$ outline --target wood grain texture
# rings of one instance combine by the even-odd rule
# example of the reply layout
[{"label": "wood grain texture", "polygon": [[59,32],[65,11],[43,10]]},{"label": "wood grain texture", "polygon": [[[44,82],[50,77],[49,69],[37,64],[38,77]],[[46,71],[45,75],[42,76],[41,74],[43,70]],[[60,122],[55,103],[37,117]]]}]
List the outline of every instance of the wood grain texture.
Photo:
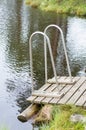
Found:
[{"label": "wood grain texture", "polygon": [[[77,81],[73,84],[59,84],[59,91],[60,93],[64,93],[64,95],[63,96],[58,98],[54,97],[50,96],[52,97],[48,97],[47,95],[42,97],[40,95],[38,96],[30,96],[28,99],[28,101],[35,103],[44,104],[75,104],[77,106],[85,106],[86,108],[86,77],[72,77],[74,81]],[[44,91],[49,94],[50,93],[54,92],[58,92],[57,85],[55,84],[50,84],[48,83],[46,84],[38,90],[40,90]],[[69,80],[70,77],[66,77],[63,76],[59,77],[59,80]]]}]

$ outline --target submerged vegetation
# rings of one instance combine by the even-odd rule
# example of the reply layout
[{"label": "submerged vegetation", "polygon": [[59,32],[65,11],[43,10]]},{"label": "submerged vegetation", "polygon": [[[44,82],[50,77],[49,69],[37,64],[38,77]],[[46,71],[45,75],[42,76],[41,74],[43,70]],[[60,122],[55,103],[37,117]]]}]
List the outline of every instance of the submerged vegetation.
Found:
[{"label": "submerged vegetation", "polygon": [[70,121],[70,119],[71,115],[76,114],[83,114],[81,115],[86,116],[86,110],[79,107],[77,107],[70,105],[64,106],[66,105],[61,105],[63,106],[54,106],[53,113],[52,112],[53,118],[54,119],[50,122],[46,124],[43,124],[40,128],[40,130],[85,130],[86,124],[86,122],[82,123],[84,122],[74,122]]},{"label": "submerged vegetation", "polygon": [[38,0],[25,0],[25,3],[31,5],[31,6],[41,8],[42,10],[49,11],[54,11],[58,13],[63,13],[75,15],[80,15],[85,16],[86,14],[86,0],[74,0],[76,1],[72,0],[42,0],[44,1]]}]

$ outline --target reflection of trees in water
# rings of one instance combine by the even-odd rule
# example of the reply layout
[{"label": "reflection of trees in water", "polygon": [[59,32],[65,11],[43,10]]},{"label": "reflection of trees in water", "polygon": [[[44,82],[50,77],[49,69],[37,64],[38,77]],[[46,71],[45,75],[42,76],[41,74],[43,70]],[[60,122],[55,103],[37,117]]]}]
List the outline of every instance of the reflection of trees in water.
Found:
[{"label": "reflection of trees in water", "polygon": [[21,12],[22,2],[16,0],[15,2],[15,6],[13,7],[15,11],[15,14],[13,11],[14,15],[14,18],[9,18],[9,25],[10,25],[8,29],[8,36],[9,34],[8,39],[9,43],[8,45],[8,49],[7,54],[8,52],[7,56],[8,54],[7,60],[9,61],[11,68],[12,66],[14,70],[15,67],[15,71],[16,70],[23,67],[26,63],[28,59],[28,53],[26,53],[28,49],[27,46],[27,44],[26,43],[22,43],[21,40],[21,25],[22,27]]},{"label": "reflection of trees in water", "polygon": [[[13,71],[20,74],[18,78],[17,76],[19,75],[16,75],[16,80],[12,79],[11,81],[15,82],[11,84],[11,82],[7,81],[7,89],[9,92],[13,92],[16,95],[18,106],[22,107],[23,104],[25,107],[25,100],[30,94],[30,90],[31,84],[29,84],[28,78],[27,81],[23,82],[24,79],[19,78],[20,76],[21,78],[21,74],[24,70],[25,73],[29,73],[29,67],[28,62],[29,57],[28,46],[28,40],[30,36],[34,31],[38,30],[43,31],[46,26],[50,24],[56,24],[61,27],[64,28],[64,32],[66,32],[66,17],[62,16],[57,16],[57,15],[52,13],[48,13],[42,12],[36,9],[28,8],[26,12],[27,14],[29,13],[27,16],[26,22],[28,22],[27,26],[28,30],[27,28],[28,34],[26,31],[26,33],[28,36],[27,40],[22,40],[22,35],[21,35],[23,31],[22,24],[23,24],[24,16],[22,16],[22,9],[23,3],[19,1],[16,0],[15,3],[15,9],[14,7],[15,12],[14,17],[10,19],[9,20],[9,25],[10,25],[8,29],[8,42],[9,40],[7,51],[7,61],[9,61],[9,63],[8,63],[12,70]],[[43,37],[37,36],[36,36],[35,40],[33,37],[33,52],[34,76],[36,84],[37,87],[42,85],[43,83],[44,85],[44,61],[43,56],[44,58],[43,51]],[[50,29],[49,35],[51,40],[51,44],[54,58],[57,68],[62,69],[60,70],[64,73],[65,72],[61,70],[64,69],[64,53],[62,53],[62,46],[63,45],[59,44],[60,40],[60,36],[58,31],[55,29]],[[49,77],[53,75],[52,73],[52,69],[49,55],[49,51],[48,53],[48,69]],[[24,88],[23,90],[23,86],[25,86]],[[26,76],[29,78],[31,77]],[[57,60],[60,59],[62,60]],[[13,76],[15,77],[14,74]],[[60,56],[61,54],[61,58]],[[28,10],[28,13],[27,12]],[[24,42],[25,41],[27,42]]]},{"label": "reflection of trees in water", "polygon": [[[39,36],[37,37],[38,38],[33,40],[34,43],[33,44],[36,44],[36,46],[35,47],[33,47],[33,52],[34,54],[33,55],[35,55],[33,61],[34,62],[35,78],[37,79],[38,83],[37,84],[39,84],[39,86],[44,83],[44,68],[43,68],[44,67],[43,52],[42,48],[43,48],[43,39],[41,39],[41,37],[39,38]],[[38,28],[43,31],[45,27],[50,24],[57,24],[58,26],[62,27],[62,29],[65,29],[63,31],[66,31],[66,26],[67,25],[66,22],[68,21],[66,20],[67,18],[65,16],[58,16],[56,14],[55,15],[52,15],[52,13],[51,14],[46,13],[46,14],[41,14],[41,18],[37,24],[38,24]],[[60,61],[61,63],[59,63],[60,65],[59,66],[62,66],[62,68],[61,69],[64,69],[64,66],[63,66],[64,64],[63,63],[64,63],[64,59],[66,58],[64,57],[64,53],[61,53],[61,49],[62,51],[64,50],[62,50],[63,46],[60,45],[60,47],[59,47],[60,51],[59,51],[59,55],[57,51],[57,48],[58,48],[58,42],[60,41],[60,35],[59,35],[59,31],[55,29],[52,28],[50,29],[49,28],[48,35],[50,37],[50,40],[51,40],[51,46],[52,46],[53,56],[54,56],[55,63],[58,64],[56,63],[56,57],[58,61],[58,58],[60,58],[60,56],[59,56],[61,54],[61,61]],[[52,77],[53,73],[52,73],[52,67],[51,67],[50,56],[49,56],[49,52],[48,52],[48,75],[49,75],[49,77]],[[65,32],[65,35],[66,35],[66,32]],[[57,57],[57,54],[58,54],[58,57]],[[40,43],[38,44],[38,42]],[[57,66],[59,68],[58,66]],[[33,25],[32,25],[33,26]],[[38,40],[38,41],[37,41]],[[61,43],[60,43],[61,44]],[[64,72],[64,71],[63,72]]]},{"label": "reflection of trees in water", "polygon": [[[23,18],[22,20],[21,13],[22,15],[21,9],[23,5],[22,1],[20,1],[16,0],[12,6],[10,6],[10,11],[9,8],[7,10],[9,15],[8,20],[8,28],[7,32],[8,36],[8,42],[6,54],[6,61],[9,67],[9,71],[8,73],[12,76],[7,77],[6,86],[7,84],[7,91],[12,99],[14,99],[14,97],[16,97],[17,105],[23,108],[27,103],[25,101],[25,99],[29,96],[31,92],[30,85],[30,81],[28,71],[29,66],[28,65],[28,58],[29,60],[28,53],[28,47],[27,43],[23,43],[21,40],[22,22]],[[8,7],[10,5],[9,1],[8,3]],[[23,104],[23,107],[22,106]]]},{"label": "reflection of trees in water", "polygon": [[[67,69],[66,65],[67,67],[66,62],[64,51],[64,50],[61,38],[61,35],[60,37],[57,50],[57,57],[56,61],[57,73],[59,75],[66,75],[66,67]],[[67,28],[67,17],[65,16],[63,16],[61,20],[60,18],[59,24],[60,22],[60,26],[63,32],[64,36],[64,38],[66,38]]]},{"label": "reflection of trees in water", "polygon": [[[6,82],[7,89],[5,90],[10,93],[9,94],[10,98],[18,102],[17,103],[17,104],[15,105],[20,106],[21,109],[23,109],[27,106],[28,103],[26,102],[26,98],[29,98],[27,97],[31,95],[31,88],[30,90],[31,84],[28,82],[31,82],[27,79],[29,79],[28,75],[26,79],[26,75],[23,75],[15,76],[15,74],[10,76],[14,77],[9,79],[11,80],[8,79]],[[21,111],[23,110],[19,110]]]},{"label": "reflection of trees in water", "polygon": [[[52,44],[52,48],[55,64],[56,64],[57,74],[60,75],[64,75],[65,74],[65,70],[64,72],[66,65],[66,64],[64,52],[63,45],[61,40],[61,36],[59,30],[57,29],[56,28],[54,33],[51,33],[52,37],[51,42],[52,40],[51,46]],[[66,37],[66,33],[67,25],[66,27],[67,23],[67,17],[65,16],[58,16],[55,24],[59,26],[59,28],[60,26],[64,34],[64,39]]]}]

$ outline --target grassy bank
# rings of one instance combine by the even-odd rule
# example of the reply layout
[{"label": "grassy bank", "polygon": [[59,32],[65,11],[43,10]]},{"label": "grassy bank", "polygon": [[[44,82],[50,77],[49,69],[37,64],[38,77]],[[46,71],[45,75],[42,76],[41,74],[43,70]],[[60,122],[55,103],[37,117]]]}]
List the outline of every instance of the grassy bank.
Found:
[{"label": "grassy bank", "polygon": [[7,127],[3,125],[4,126],[0,126],[0,130],[9,130],[8,127]]},{"label": "grassy bank", "polygon": [[40,0],[25,0],[25,3],[30,5],[34,7],[37,7],[43,10],[48,11],[53,11],[59,13],[63,13],[75,15],[86,16],[86,1],[84,0],[74,0],[76,1],[72,0],[42,0],[44,1]]},{"label": "grassy bank", "polygon": [[85,116],[86,116],[86,110],[81,108],[69,105],[65,106],[65,105],[61,106],[55,106],[53,110],[53,117],[52,121],[48,123],[41,126],[40,129],[41,130],[85,130],[86,128],[86,120],[84,123],[80,122],[75,122],[77,123],[70,121],[70,119],[71,115],[76,114],[81,114]]}]

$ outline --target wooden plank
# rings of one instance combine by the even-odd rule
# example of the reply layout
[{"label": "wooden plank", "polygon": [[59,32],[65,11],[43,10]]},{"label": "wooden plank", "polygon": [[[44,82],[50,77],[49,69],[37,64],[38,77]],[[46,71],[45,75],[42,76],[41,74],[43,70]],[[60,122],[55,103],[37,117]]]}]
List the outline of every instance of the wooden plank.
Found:
[{"label": "wooden plank", "polygon": [[[50,103],[50,101],[54,98],[52,97],[53,98],[48,97],[45,97],[42,101],[42,103]],[[57,87],[52,91],[55,92],[57,91],[58,93],[58,91]],[[61,87],[62,89],[63,84]],[[61,97],[56,97],[59,98]],[[61,94],[61,96],[62,96],[62,95]]]},{"label": "wooden plank", "polygon": [[44,97],[49,98],[58,98],[62,96],[62,94],[61,93],[57,91],[58,92],[53,92],[41,91],[34,91],[32,94],[32,96]]},{"label": "wooden plank", "polygon": [[[82,85],[74,94],[68,101],[67,104],[75,104],[76,102],[84,92],[86,89],[86,80]],[[81,103],[82,105],[82,102]]]},{"label": "wooden plank", "polygon": [[[40,97],[38,96],[34,101],[35,103],[39,103],[43,101],[42,100],[46,97]],[[54,85],[52,85],[45,91],[49,93],[50,91],[51,93],[51,89],[52,90],[57,86]]]},{"label": "wooden plank", "polygon": [[[49,103],[54,104],[56,104],[59,99],[60,98],[56,99],[58,98],[52,98],[49,102]],[[60,91],[62,93],[64,93],[64,91],[62,91],[66,85],[64,83],[62,86],[61,84]],[[69,77],[65,77],[65,79],[69,79]],[[55,91],[56,91],[56,90],[55,89]]]},{"label": "wooden plank", "polygon": [[[34,101],[35,103],[39,103],[43,101],[42,100],[46,97],[37,97]],[[51,92],[52,89],[55,89],[54,86],[51,85],[48,89],[46,89],[47,92]],[[60,78],[58,77],[57,77],[58,79]]]},{"label": "wooden plank", "polygon": [[26,100],[30,102],[33,102],[35,100],[36,96],[31,96],[26,99]]},{"label": "wooden plank", "polygon": [[81,77],[83,78],[80,78],[78,82],[74,83],[76,84],[72,86],[74,87],[70,87],[72,88],[65,94],[67,95],[63,95],[65,96],[57,103],[62,104],[66,104],[66,103],[74,94],[79,88],[83,83],[84,82],[86,78],[85,77]]},{"label": "wooden plank", "polygon": [[[42,86],[39,90],[44,91],[45,90],[50,86],[52,85],[48,83],[46,83],[46,84]],[[37,97],[38,96],[31,96],[27,98],[27,101],[33,102]]]},{"label": "wooden plank", "polygon": [[[86,105],[86,90],[85,90],[81,97],[79,99],[75,104],[75,105],[80,106],[86,106],[85,103]],[[82,89],[83,89],[83,88],[82,87]]]},{"label": "wooden plank", "polygon": [[[48,103],[51,104],[56,104],[57,101],[62,97],[63,97],[64,93],[63,92],[61,93],[62,92],[58,92],[62,95],[58,98],[53,97],[52,99],[48,99]],[[61,90],[65,85],[66,84],[62,84],[59,90]],[[56,91],[56,90],[57,89],[53,90]],[[45,102],[46,102],[46,101],[45,100]]]},{"label": "wooden plank", "polygon": [[[45,90],[50,86],[52,85],[48,83],[44,84],[39,90],[44,91]],[[33,102],[37,97],[38,96],[32,96],[31,94],[31,96],[27,98],[27,101]],[[59,79],[59,76],[56,77]],[[53,76],[52,80],[54,78]]]},{"label": "wooden plank", "polygon": [[32,96],[36,95],[34,96],[43,97],[54,97],[55,96],[56,98],[58,93],[56,92],[52,92],[53,89],[56,88],[57,84],[56,86],[52,85],[53,86],[49,87],[48,91],[42,91],[38,90],[33,92],[32,95]]},{"label": "wooden plank", "polygon": [[[50,100],[52,100],[52,98],[47,97],[43,99],[45,100],[41,101],[44,103],[49,103]],[[51,91],[56,92],[57,91],[58,93],[58,88],[57,87]],[[58,79],[66,79],[66,76],[63,76]],[[62,88],[63,85],[60,86],[59,84],[59,89],[63,89]]]},{"label": "wooden plank", "polygon": [[[69,78],[67,79],[58,79],[58,84],[73,84],[77,81],[73,80],[71,82],[71,79]],[[47,82],[51,84],[56,84],[56,82],[55,78],[51,79],[47,79],[49,80]]]},{"label": "wooden plank", "polygon": [[[66,88],[61,90],[63,91],[60,92],[64,93],[64,95],[65,95],[68,90],[73,86],[71,85],[67,85],[63,88]],[[49,102],[53,104],[59,103],[58,102],[60,99],[54,98]],[[63,96],[61,99],[63,98],[65,96]]]},{"label": "wooden plank", "polygon": [[[47,97],[43,99],[42,102],[43,103],[50,103],[50,101],[54,98]],[[58,91],[57,87],[55,83],[54,85],[56,86],[56,88],[51,91],[55,92]],[[59,88],[59,92],[61,90],[64,85],[60,85],[62,86]],[[66,77],[64,76],[62,77],[59,78],[61,79],[66,79]]]},{"label": "wooden plank", "polygon": [[[75,105],[80,106],[84,105],[86,108],[86,90],[85,88],[86,84],[85,86],[86,82],[86,77],[80,77],[82,78],[78,77],[75,77],[74,80],[77,80],[75,84],[73,85],[64,85],[66,84],[61,85],[60,89],[59,87],[60,92],[65,93],[65,95],[63,97],[59,98],[46,97],[30,96],[27,100],[31,102],[40,103],[53,103],[57,104],[55,103],[61,104],[59,103],[63,104],[67,103],[69,104],[71,103],[75,103]],[[52,84],[52,85],[48,83],[47,84],[43,85],[39,90],[45,91],[49,93],[50,92],[56,92],[56,88],[57,89],[55,85],[57,84]],[[60,77],[60,79],[62,78],[64,77]],[[67,78],[69,78],[68,76]]]}]

